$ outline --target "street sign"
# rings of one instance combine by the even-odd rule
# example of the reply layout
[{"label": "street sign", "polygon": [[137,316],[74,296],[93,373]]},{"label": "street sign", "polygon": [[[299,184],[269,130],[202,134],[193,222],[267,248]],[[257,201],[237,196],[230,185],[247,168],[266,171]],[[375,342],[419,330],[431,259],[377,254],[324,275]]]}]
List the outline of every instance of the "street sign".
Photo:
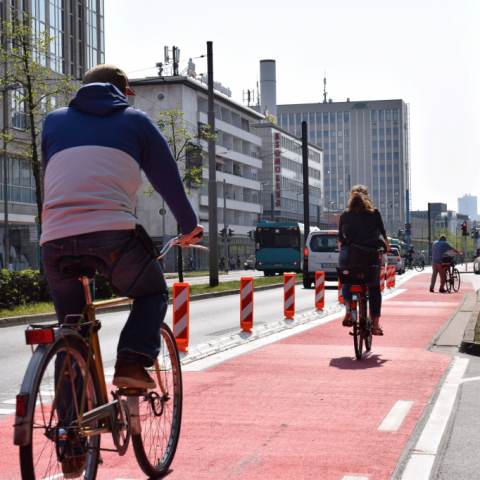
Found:
[{"label": "street sign", "polygon": [[164,208],[160,208],[158,212],[160,216],[165,216],[166,212],[166,209]]},{"label": "street sign", "polygon": [[405,235],[411,235],[411,230],[410,229],[406,229],[405,231]]},{"label": "street sign", "polygon": [[408,230],[411,228],[411,224],[410,223],[406,223],[405,225],[405,229]]}]

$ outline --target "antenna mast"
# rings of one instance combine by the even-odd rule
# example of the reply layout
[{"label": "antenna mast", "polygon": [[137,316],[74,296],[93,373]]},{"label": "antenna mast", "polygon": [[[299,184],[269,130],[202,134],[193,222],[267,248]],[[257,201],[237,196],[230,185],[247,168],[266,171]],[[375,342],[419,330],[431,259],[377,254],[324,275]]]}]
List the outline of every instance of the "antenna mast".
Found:
[{"label": "antenna mast", "polygon": [[324,98],[323,103],[327,103],[327,99],[326,82],[326,72],[324,72],[324,95],[323,93]]}]

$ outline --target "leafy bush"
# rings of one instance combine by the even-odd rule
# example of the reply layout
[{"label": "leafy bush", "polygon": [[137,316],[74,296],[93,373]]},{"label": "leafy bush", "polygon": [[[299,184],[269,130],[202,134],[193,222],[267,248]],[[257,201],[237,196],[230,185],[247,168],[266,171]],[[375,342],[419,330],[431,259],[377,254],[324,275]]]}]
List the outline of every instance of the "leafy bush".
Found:
[{"label": "leafy bush", "polygon": [[[41,275],[39,271],[29,270],[24,270],[19,272],[2,269],[0,272],[0,310],[5,309],[12,309],[17,306],[24,305],[31,303],[46,302],[52,301],[48,282],[45,276]],[[110,290],[107,278],[104,276],[97,275],[95,279],[95,299],[109,299],[113,296]]]}]

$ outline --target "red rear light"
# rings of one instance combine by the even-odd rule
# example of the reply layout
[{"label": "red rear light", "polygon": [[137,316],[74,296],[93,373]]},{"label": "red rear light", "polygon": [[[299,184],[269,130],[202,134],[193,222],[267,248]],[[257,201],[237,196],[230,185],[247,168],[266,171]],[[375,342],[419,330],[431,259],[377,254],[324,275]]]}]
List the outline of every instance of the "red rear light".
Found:
[{"label": "red rear light", "polygon": [[259,265],[262,265],[262,262],[259,262]]},{"label": "red rear light", "polygon": [[400,261],[400,257],[397,257],[397,261]]},{"label": "red rear light", "polygon": [[297,265],[297,262],[294,262],[294,265]]},{"label": "red rear light", "polygon": [[304,256],[307,257],[308,257],[308,249],[309,248],[305,247],[304,252]]},{"label": "red rear light", "polygon": [[25,330],[26,344],[29,345],[41,344],[54,343],[54,330],[50,328],[46,329],[30,330]]},{"label": "red rear light", "polygon": [[28,394],[18,394],[16,398],[16,415],[21,417],[25,417],[26,416],[28,401]]}]

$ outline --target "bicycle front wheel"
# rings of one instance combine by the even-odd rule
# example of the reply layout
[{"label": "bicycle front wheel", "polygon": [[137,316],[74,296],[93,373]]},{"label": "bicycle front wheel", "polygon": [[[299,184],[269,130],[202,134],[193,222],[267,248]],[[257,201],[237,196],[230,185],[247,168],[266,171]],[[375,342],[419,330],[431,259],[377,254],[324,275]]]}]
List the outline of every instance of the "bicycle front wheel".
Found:
[{"label": "bicycle front wheel", "polygon": [[371,331],[372,325],[372,320],[369,318],[367,318],[367,300],[366,296],[363,296],[360,301],[360,312],[361,322],[363,337],[365,345],[365,349],[368,353],[371,349],[372,343],[372,335]]},{"label": "bicycle front wheel", "polygon": [[355,314],[355,320],[353,323],[353,327],[354,347],[355,353],[357,360],[361,360],[363,351],[363,332],[361,326],[361,318],[360,313],[361,309],[359,308],[361,300],[357,301],[357,307],[355,312],[351,312]]},{"label": "bicycle front wheel", "polygon": [[446,271],[446,280],[445,287],[446,289],[450,294],[452,285],[451,282],[451,276],[450,271],[448,268]]},{"label": "bicycle front wheel", "polygon": [[[99,458],[100,436],[94,435],[82,439],[78,437],[78,428],[70,425],[78,419],[81,409],[83,389],[85,384],[85,411],[91,410],[102,404],[102,393],[94,363],[90,363],[87,375],[86,361],[88,350],[85,340],[72,332],[60,337],[52,344],[38,346],[26,372],[21,391],[29,393],[29,403],[34,407],[29,416],[24,420],[28,425],[29,444],[20,447],[20,457],[22,480],[74,478],[69,476],[79,465],[84,468],[83,473],[75,478],[94,480],[96,476]],[[93,428],[98,425],[87,425]]]},{"label": "bicycle front wheel", "polygon": [[145,474],[152,478],[158,478],[166,474],[174,457],[179,440],[181,423],[183,398],[180,360],[175,340],[169,327],[164,323],[161,328],[161,343],[160,354],[154,367],[148,369],[151,376],[158,386],[153,390],[149,390],[147,395],[139,398],[139,413],[141,429],[141,434],[132,435],[132,442],[138,463]]},{"label": "bicycle front wheel", "polygon": [[451,279],[452,283],[452,287],[455,292],[457,292],[459,291],[461,282],[460,275],[459,271],[455,268],[453,271],[453,273]]}]

